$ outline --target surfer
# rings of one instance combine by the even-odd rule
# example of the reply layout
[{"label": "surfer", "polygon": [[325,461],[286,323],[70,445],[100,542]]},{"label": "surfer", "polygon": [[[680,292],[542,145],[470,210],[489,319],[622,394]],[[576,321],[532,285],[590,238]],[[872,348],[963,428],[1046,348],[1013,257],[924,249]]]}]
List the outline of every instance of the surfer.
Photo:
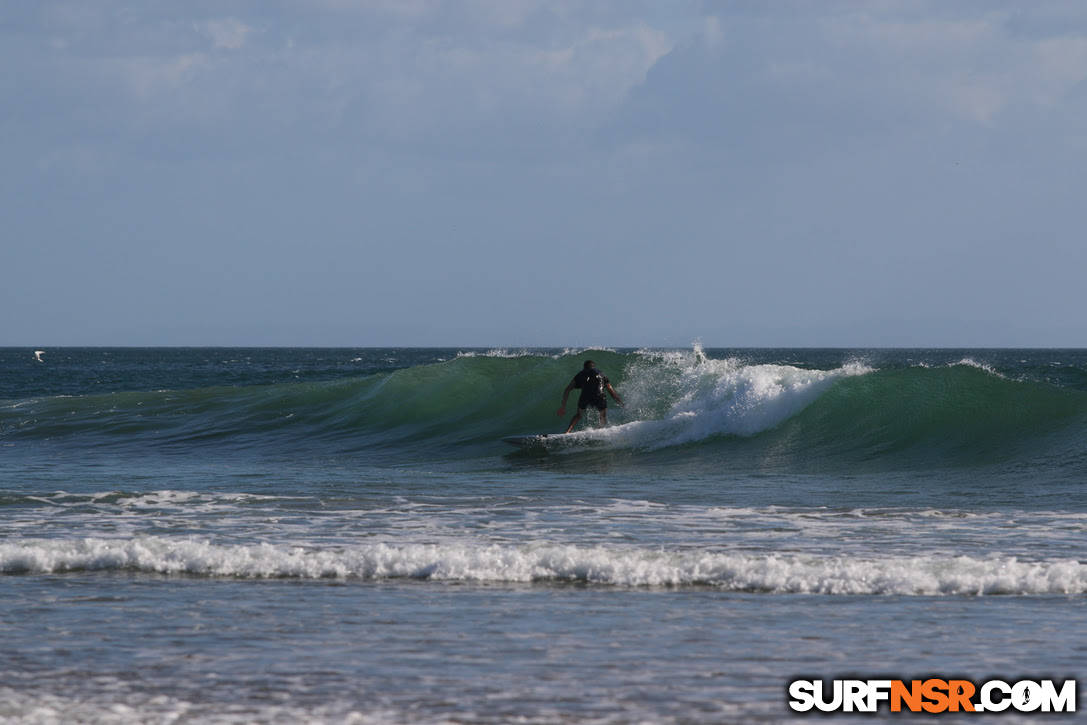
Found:
[{"label": "surfer", "polygon": [[595,367],[595,363],[591,360],[586,360],[581,371],[575,375],[568,386],[564,390],[560,407],[557,412],[559,417],[564,416],[568,397],[571,391],[576,388],[581,391],[578,403],[578,409],[565,432],[570,433],[581,418],[583,411],[590,405],[599,411],[601,425],[607,426],[607,403],[605,392],[609,393],[622,408],[623,403],[605,375]]}]

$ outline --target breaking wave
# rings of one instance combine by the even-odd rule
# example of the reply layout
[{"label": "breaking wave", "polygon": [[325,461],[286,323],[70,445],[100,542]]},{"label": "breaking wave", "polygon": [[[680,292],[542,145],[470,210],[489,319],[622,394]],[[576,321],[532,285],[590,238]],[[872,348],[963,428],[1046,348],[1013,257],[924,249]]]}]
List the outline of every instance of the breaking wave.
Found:
[{"label": "breaking wave", "polygon": [[629,587],[711,587],[727,591],[832,595],[995,595],[1082,594],[1087,592],[1087,566],[1075,560],[1022,561],[1014,557],[981,558],[937,555],[871,557],[671,551],[596,546],[558,545],[391,544],[377,543],[327,550],[269,544],[223,545],[201,540],[149,536],[130,539],[31,540],[0,545],[0,572],[7,574],[50,574],[84,571],[118,571],[205,577],[261,578],[410,579],[481,583],[569,583]]},{"label": "breaking wave", "polygon": [[727,461],[764,468],[868,465],[875,461],[901,468],[953,465],[1034,457],[1078,445],[1087,429],[1087,392],[1005,377],[972,359],[938,367],[915,366],[878,369],[856,360],[827,370],[783,364],[752,364],[740,358],[711,359],[697,347],[685,352],[593,350],[552,355],[501,350],[334,381],[31,398],[0,402],[0,445],[8,447],[58,443],[69,449],[81,446],[137,451],[227,448],[265,454],[280,452],[356,453],[384,460],[462,460],[512,453],[500,440],[511,435],[560,432],[566,421],[555,416],[563,386],[590,353],[623,396],[627,407],[610,410],[611,428],[587,430],[554,442],[547,453],[619,450],[653,459],[680,449],[685,460]]}]

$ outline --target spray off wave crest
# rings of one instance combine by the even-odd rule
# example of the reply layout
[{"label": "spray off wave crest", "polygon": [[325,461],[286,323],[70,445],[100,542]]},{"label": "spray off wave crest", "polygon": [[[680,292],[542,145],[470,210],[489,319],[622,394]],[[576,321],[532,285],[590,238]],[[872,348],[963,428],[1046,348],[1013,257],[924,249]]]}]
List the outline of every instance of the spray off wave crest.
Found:
[{"label": "spray off wave crest", "polygon": [[749,365],[738,359],[715,360],[707,358],[700,347],[689,353],[663,353],[643,352],[628,366],[623,387],[628,406],[636,420],[606,429],[589,430],[578,435],[588,440],[603,440],[622,447],[656,449],[692,443],[719,436],[753,436],[777,427],[810,405],[837,381],[846,377],[866,374],[873,371],[861,363],[850,363],[835,370],[813,370],[778,364]]},{"label": "spray off wave crest", "polygon": [[530,545],[521,547],[467,543],[394,545],[379,543],[329,550],[271,545],[218,545],[210,542],[150,536],[126,540],[88,538],[74,541],[36,540],[0,545],[0,572],[7,574],[50,574],[85,571],[124,571],[156,574],[243,578],[356,579],[367,580],[406,579],[482,583],[572,583],[632,587],[676,587],[707,586],[729,591],[837,595],[915,595],[1082,594],[1087,592],[1087,567],[1075,560],[1028,562],[1013,557],[982,559],[965,556],[890,556],[881,558],[776,554],[741,554],[572,545]]}]

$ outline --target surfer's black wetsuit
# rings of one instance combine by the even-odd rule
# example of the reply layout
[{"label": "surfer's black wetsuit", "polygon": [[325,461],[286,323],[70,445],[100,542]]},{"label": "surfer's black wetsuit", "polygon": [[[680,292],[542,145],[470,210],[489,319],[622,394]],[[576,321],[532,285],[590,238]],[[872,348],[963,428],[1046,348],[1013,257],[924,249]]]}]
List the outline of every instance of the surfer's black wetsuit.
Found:
[{"label": "surfer's black wetsuit", "polygon": [[584,410],[590,405],[599,410],[604,410],[608,407],[605,392],[609,382],[608,378],[596,368],[587,368],[576,374],[572,381],[573,387],[581,390],[578,405],[578,410]]}]

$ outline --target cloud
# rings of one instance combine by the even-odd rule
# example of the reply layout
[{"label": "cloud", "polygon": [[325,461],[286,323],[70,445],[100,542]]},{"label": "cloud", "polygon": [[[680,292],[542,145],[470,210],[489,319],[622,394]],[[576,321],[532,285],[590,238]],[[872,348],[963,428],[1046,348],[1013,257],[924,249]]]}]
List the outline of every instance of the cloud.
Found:
[{"label": "cloud", "polygon": [[1032,46],[1032,65],[1036,72],[1031,74],[1032,78],[1023,78],[1023,82],[1034,81],[1034,101],[1040,105],[1053,106],[1074,95],[1082,88],[1087,80],[1087,30],[1078,35],[1065,35],[1041,39]]},{"label": "cloud", "polygon": [[837,152],[860,139],[969,127],[998,129],[1025,122],[1023,115],[1051,115],[1070,139],[1077,90],[1087,77],[1087,27],[1083,16],[1038,13],[1042,18],[998,6],[896,3],[752,4],[701,12],[690,6],[682,23],[642,3],[490,2],[447,3],[326,0],[316,5],[286,1],[255,7],[235,18],[194,12],[186,19],[115,1],[91,9],[65,2],[22,20],[27,31],[53,40],[46,63],[31,61],[47,45],[9,44],[3,58],[13,67],[38,67],[35,78],[15,81],[24,117],[48,99],[48,127],[78,120],[75,142],[88,146],[92,141],[79,135],[128,136],[129,152],[222,154],[227,158],[277,147],[343,148],[349,155],[373,148],[415,157],[548,164],[572,154],[605,155],[628,146],[616,159],[649,170],[647,159],[685,147],[702,155],[748,159]]},{"label": "cloud", "polygon": [[[227,283],[225,298],[262,299],[286,279],[314,300],[331,293],[347,310],[370,298],[397,314],[392,326],[428,317],[436,299],[466,294],[465,278],[526,314],[552,315],[551,330],[588,303],[640,344],[647,329],[709,335],[741,318],[754,330],[784,329],[802,309],[810,343],[871,313],[873,330],[914,304],[918,320],[991,315],[1023,323],[1046,299],[1057,312],[1082,309],[1082,203],[1087,147],[1087,10],[1081,3],[905,2],[657,3],[639,0],[484,2],[297,0],[181,6],[118,0],[48,2],[14,6],[0,26],[0,61],[19,72],[0,74],[6,220],[34,268],[48,269],[53,257],[34,256],[52,240],[80,240],[67,251],[97,272],[72,277],[71,294],[92,297],[83,278],[123,290],[117,259],[146,279],[187,269],[178,297]],[[568,261],[588,252],[602,258],[623,286],[579,284]],[[147,241],[184,266],[162,265]],[[534,269],[528,291],[512,269]],[[410,313],[387,300],[411,301]]]},{"label": "cloud", "polygon": [[175,93],[180,89],[194,83],[202,72],[210,70],[214,65],[207,56],[201,53],[187,53],[181,55],[159,58],[149,57],[109,60],[101,62],[100,67],[110,75],[115,74],[131,92],[134,97],[141,99]]},{"label": "cloud", "polygon": [[226,18],[224,19],[211,20],[202,24],[202,31],[211,38],[214,48],[236,50],[244,46],[248,35],[253,32],[253,29],[235,18]]},{"label": "cloud", "polygon": [[892,3],[856,5],[849,2],[824,13],[788,13],[781,6],[765,5],[760,11],[725,15],[706,21],[706,30],[661,58],[615,113],[608,130],[621,139],[684,139],[699,145],[735,150],[735,146],[818,150],[849,143],[861,135],[906,133],[965,125],[987,127],[1020,123],[1023,114],[1036,115],[1061,106],[1087,76],[1087,17],[1078,24],[1040,28],[1024,34],[1016,24],[1019,14],[982,5],[980,12],[958,4],[961,13],[915,12],[911,6]]},{"label": "cloud", "polygon": [[41,32],[55,41],[44,65],[33,45],[11,45],[3,56],[10,65],[38,68],[36,78],[18,82],[29,106],[47,96],[71,119],[78,117],[89,133],[102,129],[162,140],[155,146],[216,145],[230,155],[278,137],[283,142],[387,145],[471,156],[546,148],[596,125],[676,42],[673,36],[622,4],[602,3],[586,10],[565,2],[471,2],[455,6],[431,2],[353,2],[329,0],[314,6],[292,2],[268,3],[236,17],[209,16],[199,7],[183,17],[117,1],[88,9],[70,3],[47,6],[46,12],[26,18],[27,38]]}]

